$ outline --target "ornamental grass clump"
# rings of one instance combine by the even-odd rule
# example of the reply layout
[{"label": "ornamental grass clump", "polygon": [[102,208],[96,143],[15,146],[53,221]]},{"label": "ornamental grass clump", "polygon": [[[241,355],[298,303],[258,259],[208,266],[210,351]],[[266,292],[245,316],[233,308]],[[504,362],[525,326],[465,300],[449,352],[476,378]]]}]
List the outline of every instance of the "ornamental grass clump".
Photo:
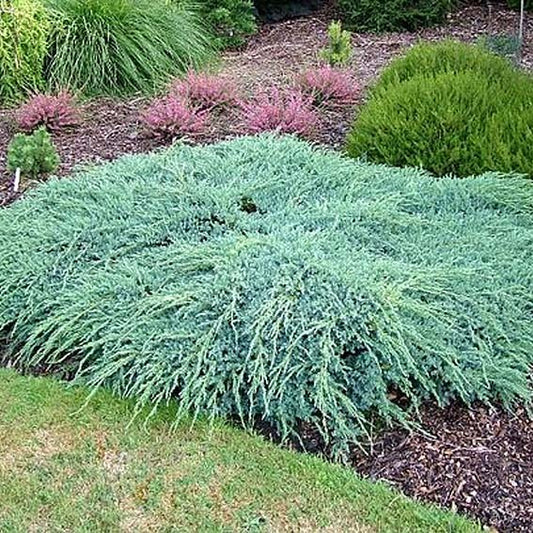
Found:
[{"label": "ornamental grass clump", "polygon": [[507,407],[531,400],[530,376],[533,359],[533,195],[525,178],[492,174],[463,179],[430,179],[423,171],[376,166],[352,160],[294,139],[262,135],[204,147],[176,146],[159,154],[130,156],[67,179],[49,181],[0,213],[0,331],[3,361],[22,369],[47,370],[95,387],[103,385],[142,404],[150,399],[158,403],[176,398],[180,416],[188,412],[240,419],[247,427],[261,419],[285,436],[297,434],[302,424],[318,432],[339,453],[352,443],[365,438],[372,425],[395,421],[406,423],[424,401],[500,402]]},{"label": "ornamental grass clump", "polygon": [[123,95],[135,93],[152,93],[174,77],[206,63],[212,56],[213,50],[211,38],[189,2],[173,3],[161,0],[50,0],[50,8],[57,19],[51,34],[46,75],[52,87],[82,91],[89,95]]}]

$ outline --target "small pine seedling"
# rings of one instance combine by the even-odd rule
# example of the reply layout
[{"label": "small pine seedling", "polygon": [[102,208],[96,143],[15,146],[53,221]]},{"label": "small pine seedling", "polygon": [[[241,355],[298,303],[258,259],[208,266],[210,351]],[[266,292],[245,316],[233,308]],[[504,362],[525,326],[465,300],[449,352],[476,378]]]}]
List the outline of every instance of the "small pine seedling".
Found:
[{"label": "small pine seedling", "polygon": [[43,126],[31,134],[16,134],[11,141],[8,147],[7,156],[7,164],[8,170],[15,172],[19,168],[21,175],[34,179],[41,175],[55,171],[58,167],[60,161],[50,135]]},{"label": "small pine seedling", "polygon": [[320,52],[320,58],[327,62],[331,66],[343,65],[347,64],[352,54],[351,39],[351,32],[342,29],[342,25],[340,21],[332,21],[328,29],[328,46]]}]

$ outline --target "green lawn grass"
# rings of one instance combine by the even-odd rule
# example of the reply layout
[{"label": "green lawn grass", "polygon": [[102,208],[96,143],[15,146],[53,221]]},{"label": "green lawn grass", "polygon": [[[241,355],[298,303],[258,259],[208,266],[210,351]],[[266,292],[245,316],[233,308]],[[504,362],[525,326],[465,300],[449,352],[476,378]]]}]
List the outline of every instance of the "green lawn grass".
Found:
[{"label": "green lawn grass", "polygon": [[219,423],[211,427],[202,421],[173,427],[173,408],[159,408],[148,423],[144,412],[133,421],[133,403],[118,399],[107,392],[98,392],[85,407],[87,391],[80,388],[68,388],[61,382],[48,378],[23,377],[10,370],[0,370],[0,532],[58,531],[203,531],[446,531],[461,532],[480,531],[479,527],[456,515],[416,503],[382,485],[361,480],[348,469],[324,462],[317,458],[284,450],[260,438]]}]

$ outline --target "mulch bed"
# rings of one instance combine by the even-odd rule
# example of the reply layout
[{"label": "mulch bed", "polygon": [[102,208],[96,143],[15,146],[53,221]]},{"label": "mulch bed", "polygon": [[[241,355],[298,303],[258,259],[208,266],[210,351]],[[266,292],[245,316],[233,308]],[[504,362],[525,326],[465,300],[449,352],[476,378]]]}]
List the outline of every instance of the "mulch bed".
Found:
[{"label": "mulch bed", "polygon": [[426,408],[422,415],[422,426],[430,435],[399,430],[389,431],[379,437],[368,456],[359,451],[354,454],[352,461],[354,468],[360,473],[374,480],[385,480],[405,493],[421,501],[429,501],[479,519],[482,524],[503,532],[533,532],[533,438],[532,421],[521,408],[511,415],[499,409],[480,406],[469,408],[457,404],[444,409],[434,407]]},{"label": "mulch bed", "polygon": [[[417,427],[411,430],[400,427],[379,431],[373,437],[371,445],[353,448],[346,462],[360,475],[373,481],[380,481],[421,502],[429,502],[478,520],[483,527],[492,531],[530,533],[533,529],[533,421],[522,407],[510,412],[494,406],[490,407],[479,404],[470,407],[458,402],[443,408],[430,403],[422,408]],[[332,457],[331,450],[316,429],[302,422],[298,430],[298,440],[294,437],[282,443],[297,451],[315,454],[327,459]],[[258,419],[255,425],[257,432],[273,442],[281,443],[280,434],[269,425]]]},{"label": "mulch bed", "polygon": [[[485,525],[504,531],[533,532],[533,433],[531,420],[520,410],[511,415],[495,408],[454,405],[445,409],[426,407],[421,420],[425,434],[398,429],[383,433],[367,453],[355,451],[351,462],[358,472],[373,479],[385,480],[415,498],[436,503],[477,518]],[[236,81],[246,90],[267,85],[286,83],[307,66],[315,64],[318,51],[325,45],[327,25],[334,15],[328,7],[310,17],[263,26],[258,34],[241,50],[225,53],[222,74]],[[111,160],[123,154],[149,151],[169,143],[147,137],[142,129],[138,114],[146,105],[146,100],[137,98],[124,101],[104,99],[90,101],[84,107],[84,122],[78,130],[54,135],[54,140],[62,161],[59,174],[68,174],[76,165]],[[352,65],[362,86],[367,86],[390,60],[419,39],[436,40],[451,37],[466,41],[475,41],[480,35],[516,32],[518,15],[500,6],[470,6],[451,16],[448,24],[416,33],[398,33],[383,35],[353,34],[354,54]],[[322,124],[313,141],[336,149],[342,146],[354,113],[353,109],[334,108],[323,111]],[[15,199],[11,192],[11,178],[5,168],[5,149],[15,131],[10,110],[0,110],[0,205],[5,205]],[[242,133],[238,115],[230,113],[216,117],[206,133],[191,141],[201,143],[212,142]],[[533,44],[529,38],[524,48],[522,67],[533,71]],[[320,443],[311,435],[305,436],[309,448],[320,454]],[[533,17],[530,13],[526,20],[526,38],[533,35]]]}]

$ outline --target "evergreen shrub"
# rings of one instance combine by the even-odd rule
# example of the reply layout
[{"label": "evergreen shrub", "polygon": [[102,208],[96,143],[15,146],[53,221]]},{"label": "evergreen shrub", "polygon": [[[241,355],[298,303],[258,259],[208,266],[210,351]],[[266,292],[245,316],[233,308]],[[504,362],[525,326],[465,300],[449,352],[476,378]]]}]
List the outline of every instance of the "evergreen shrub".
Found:
[{"label": "evergreen shrub", "polygon": [[463,177],[488,171],[515,172],[533,175],[533,80],[531,76],[514,69],[510,63],[476,46],[446,43],[433,45],[421,45],[410,50],[405,57],[394,62],[386,69],[367,102],[359,111],[348,138],[347,151],[353,157],[364,156],[374,162],[397,166],[420,166],[438,176],[453,174]]},{"label": "evergreen shrub", "polygon": [[40,0],[0,0],[0,104],[11,104],[24,98],[28,92],[41,90],[44,86],[43,71],[47,48],[47,38],[50,27],[50,18]]},{"label": "evergreen shrub", "polygon": [[319,432],[339,453],[350,443],[364,438],[372,423],[410,420],[414,408],[428,400],[498,401],[509,407],[531,399],[530,373],[533,356],[533,199],[527,179],[489,174],[469,179],[430,179],[423,171],[377,166],[353,160],[294,139],[269,136],[243,138],[205,147],[176,146],[158,154],[129,156],[69,179],[51,180],[0,212],[0,335],[3,339],[2,359],[20,368],[52,371],[96,387],[102,385],[139,401],[177,399],[181,410],[240,419],[247,427],[260,419],[285,435],[297,433],[303,424]]},{"label": "evergreen shrub", "polygon": [[254,6],[252,0],[198,0],[198,5],[204,18],[215,35],[216,43],[219,48],[230,48],[242,45],[247,37],[253,34],[256,30],[256,21],[254,11]]},{"label": "evergreen shrub", "polygon": [[379,2],[372,0],[339,0],[338,4],[344,21],[352,30],[360,32],[364,31],[375,32],[414,31],[420,28],[437,24],[443,23],[456,4],[455,0],[386,0]]},{"label": "evergreen shrub", "polygon": [[34,179],[54,171],[58,168],[60,160],[52,141],[50,135],[44,127],[40,127],[31,134],[16,134],[13,138],[8,146],[7,157],[7,167],[9,171],[14,172],[19,169],[22,176]]}]

